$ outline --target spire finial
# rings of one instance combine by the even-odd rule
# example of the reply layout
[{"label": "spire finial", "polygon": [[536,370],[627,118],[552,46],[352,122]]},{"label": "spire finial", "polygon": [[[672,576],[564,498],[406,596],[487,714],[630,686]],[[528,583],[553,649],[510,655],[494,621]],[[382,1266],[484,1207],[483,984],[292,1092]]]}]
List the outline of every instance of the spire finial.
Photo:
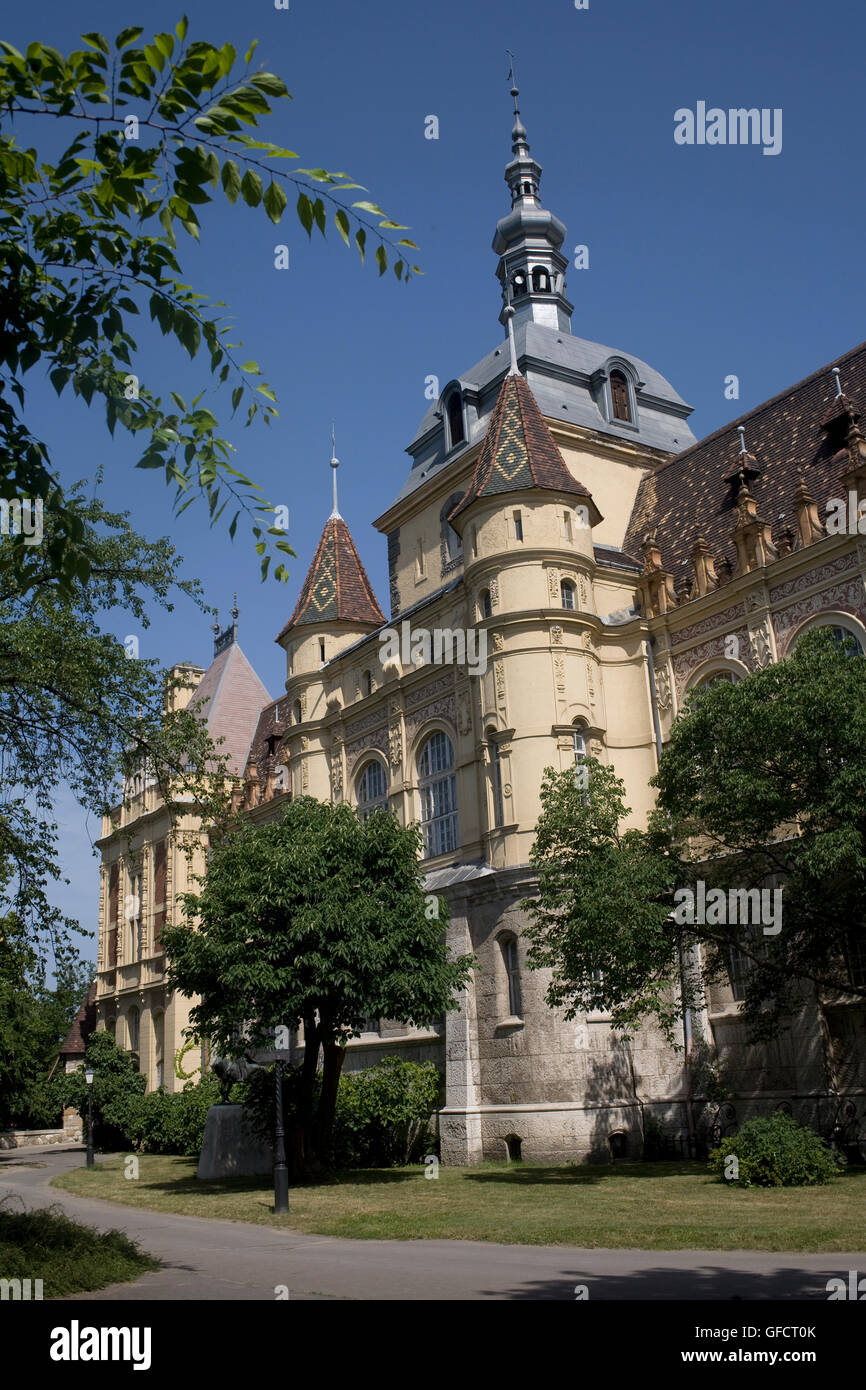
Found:
[{"label": "spire finial", "polygon": [[840,372],[838,368],[835,367],[831,369],[835,380],[836,390],[836,398],[841,397],[844,393],[841,385]]},{"label": "spire finial", "polygon": [[509,60],[509,78],[511,82],[511,92],[514,102],[514,111],[515,117],[519,117],[519,110],[517,100],[519,94],[514,67],[514,54],[509,50],[505,50]]},{"label": "spire finial", "polygon": [[237,601],[237,592],[235,591],[233,595],[233,605],[230,612],[233,622],[233,635],[236,639],[238,624],[238,620],[240,612]]},{"label": "spire finial", "polygon": [[503,317],[505,321],[508,339],[510,360],[509,375],[520,375],[517,359],[516,346],[513,322],[515,311],[511,301],[510,284],[506,259],[506,270],[504,281],[506,303],[503,310]]},{"label": "spire finial", "polygon": [[740,438],[740,447],[739,451],[740,455],[746,455],[748,451],[747,450],[745,440],[745,430],[743,426],[739,426],[737,427]]},{"label": "spire finial", "polygon": [[333,507],[331,515],[332,518],[339,518],[340,514],[338,509],[337,470],[339,463],[335,453],[335,430],[334,425],[332,422],[331,437],[331,452],[330,465],[333,471]]}]

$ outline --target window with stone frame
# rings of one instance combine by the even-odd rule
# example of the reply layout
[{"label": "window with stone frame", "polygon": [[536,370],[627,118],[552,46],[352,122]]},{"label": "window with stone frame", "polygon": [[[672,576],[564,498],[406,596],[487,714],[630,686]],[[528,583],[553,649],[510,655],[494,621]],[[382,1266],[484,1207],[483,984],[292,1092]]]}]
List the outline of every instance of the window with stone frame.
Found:
[{"label": "window with stone frame", "polygon": [[161,943],[161,931],[167,920],[167,840],[163,839],[155,843],[153,854],[153,951],[159,951]]},{"label": "window with stone frame", "polygon": [[504,823],[503,783],[500,751],[496,739],[496,729],[490,728],[487,732],[491,772],[491,785],[493,804],[493,824],[495,828],[500,828]]},{"label": "window with stone frame", "polygon": [[363,822],[377,808],[388,809],[388,783],[387,774],[383,765],[378,759],[371,759],[364,767],[356,781],[356,794],[358,814]]},{"label": "window with stone frame", "polygon": [[443,576],[459,568],[463,561],[463,544],[460,536],[448,519],[464,495],[461,491],[450,495],[440,508],[440,545],[441,571]]},{"label": "window with stone frame", "polygon": [[425,858],[431,858],[455,850],[459,844],[458,817],[454,749],[450,738],[439,729],[427,739],[418,758],[419,792],[421,812],[421,823],[425,849]]},{"label": "window with stone frame", "polygon": [[118,948],[119,885],[120,881],[120,864],[116,861],[110,865],[107,916],[107,934],[105,967],[112,970],[117,966]]},{"label": "window with stone frame", "polygon": [[499,944],[505,976],[507,1008],[509,1017],[517,1019],[522,1017],[522,997],[518,945],[516,936],[511,932],[499,937]]},{"label": "window with stone frame", "polygon": [[452,449],[464,442],[465,437],[462,396],[459,390],[453,390],[449,398],[447,407],[448,429],[448,448]]}]

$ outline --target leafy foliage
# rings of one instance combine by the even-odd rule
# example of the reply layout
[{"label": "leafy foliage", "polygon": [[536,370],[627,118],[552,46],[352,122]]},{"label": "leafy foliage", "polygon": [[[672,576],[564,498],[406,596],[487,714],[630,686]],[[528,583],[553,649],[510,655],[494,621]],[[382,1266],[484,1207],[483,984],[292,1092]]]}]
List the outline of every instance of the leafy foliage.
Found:
[{"label": "leafy foliage", "polygon": [[196,1083],[189,1083],[180,1091],[169,1093],[163,1090],[152,1091],[143,1096],[135,1131],[129,1138],[130,1145],[144,1152],[198,1157],[201,1151],[207,1114],[211,1106],[220,1102],[220,1087],[216,1076],[207,1076]]},{"label": "leafy foliage", "polygon": [[[362,1072],[341,1075],[337,1095],[328,1165],[338,1168],[402,1166],[417,1160],[435,1144],[428,1123],[439,1101],[440,1077],[433,1062],[417,1063],[389,1057]],[[244,1081],[245,1119],[260,1138],[273,1143],[275,1122],[275,1086],[272,1066]],[[284,1119],[289,1132],[297,1125],[302,1104],[303,1074],[300,1067],[284,1068],[283,1079]],[[315,1083],[316,1100],[321,1087]]]},{"label": "leafy foliage", "polygon": [[645,835],[635,829],[623,831],[620,825],[629,813],[624,801],[624,784],[610,769],[592,758],[586,759],[587,787],[579,787],[573,771],[545,770],[541,794],[542,807],[530,860],[538,878],[538,896],[521,904],[530,919],[524,933],[529,942],[528,962],[531,968],[549,968],[553,971],[546,998],[551,1007],[564,1007],[567,1019],[592,1010],[610,1010],[616,1026],[627,1035],[647,1013],[654,1016],[669,1035],[678,1016],[678,1003],[670,987],[679,969],[677,941],[667,921],[674,878],[673,866],[653,851]]},{"label": "leafy foliage", "polygon": [[[158,394],[135,371],[132,317],[145,313],[192,358],[205,351],[215,387],[230,390],[232,414],[240,412],[245,425],[274,417],[276,397],[255,360],[240,361],[227,317],[182,278],[176,228],[198,240],[201,212],[220,190],[231,205],[240,199],[277,225],[288,207],[287,186],[298,192],[296,215],[310,237],[315,226],[324,236],[329,208],[341,238],[349,245],[351,229],[362,261],[368,232],[378,240],[376,255],[380,276],[388,266],[388,248],[415,247],[407,238],[392,243],[389,233],[404,229],[367,198],[346,205],[345,194],[361,186],[345,174],[294,166],[297,154],[251,133],[289,93],[280,77],[253,66],[254,42],[240,64],[234,47],[189,39],[187,19],[142,45],[142,27],[125,28],[112,44],[99,32],[82,35],[84,47],[65,56],[47,43],[31,42],[23,53],[0,41],[0,107],[5,117],[0,148],[0,497],[45,499],[48,555],[59,582],[85,581],[95,561],[52,472],[48,449],[26,419],[26,376],[36,368],[47,374],[59,396],[68,390],[87,405],[99,398],[112,434],[118,424],[142,442],[137,467],[163,471],[179,513],[199,496],[206,502],[212,525],[232,503],[231,536],[243,511],[250,517],[265,578],[272,554],[293,554],[258,485],[230,463],[235,447],[219,434],[220,424],[199,393],[189,404],[176,393]],[[35,132],[44,116],[52,117],[68,142],[56,158],[19,141],[13,128]],[[37,559],[20,535],[1,558],[21,576],[29,575]],[[413,274],[400,251],[394,269],[399,280]],[[282,561],[273,575],[288,578]]]},{"label": "leafy foliage", "polygon": [[175,588],[203,607],[198,582],[178,580],[178,558],[168,540],[147,543],[133,532],[125,515],[107,512],[97,500],[86,502],[73,493],[69,503],[94,564],[87,582],[75,578],[66,591],[59,589],[50,557],[41,546],[28,578],[20,581],[11,570],[0,576],[0,735],[3,748],[0,782],[0,910],[13,910],[36,942],[63,962],[76,926],[50,906],[48,888],[63,877],[56,856],[55,802],[60,788],[68,788],[91,814],[98,816],[117,803],[134,773],[144,770],[157,784],[171,809],[181,792],[207,819],[217,817],[224,810],[223,760],[202,722],[190,710],[165,710],[166,675],[155,662],[128,656],[123,643],[101,630],[102,616],[125,611],[140,629],[146,630],[155,604],[171,612]]},{"label": "leafy foliage", "polygon": [[48,1070],[89,987],[92,969],[71,946],[59,949],[55,962],[55,984],[48,987],[45,961],[34,946],[23,922],[12,912],[0,920],[0,1129],[58,1124],[62,1109],[57,1089],[45,1086]]},{"label": "leafy foliage", "polygon": [[[527,902],[530,965],[553,969],[547,1001],[568,1011],[610,1010],[614,1026],[628,1033],[644,1018],[654,1017],[670,1039],[684,1007],[694,1008],[702,989],[695,946],[702,948],[704,977],[717,978],[727,974],[733,949],[747,962],[743,1008],[752,1042],[772,1038],[816,988],[824,997],[866,998],[866,987],[852,965],[866,942],[866,661],[839,647],[829,634],[818,629],[802,637],[791,657],[733,685],[720,682],[697,692],[675,723],[654,780],[659,798],[646,832],[621,828],[628,815],[622,782],[611,771],[588,758],[588,788],[577,787],[573,773],[546,771],[532,860],[539,877],[538,898]],[[750,921],[682,922],[676,920],[674,891],[704,882],[706,889],[765,890],[772,874],[783,878],[781,931],[774,936]]]},{"label": "leafy foliage", "polygon": [[[844,1160],[836,1153],[811,1129],[800,1125],[782,1111],[768,1117],[756,1117],[746,1122],[735,1136],[728,1138],[709,1155],[709,1167],[722,1178],[740,1187],[760,1186],[766,1187],[826,1185],[844,1166]],[[738,1161],[737,1177],[725,1179],[727,1160],[734,1155]]]},{"label": "leafy foliage", "polygon": [[99,1231],[71,1220],[58,1205],[29,1212],[13,1208],[10,1198],[4,1198],[0,1204],[0,1264],[4,1278],[40,1279],[44,1282],[43,1296],[48,1299],[101,1288],[115,1283],[138,1279],[145,1272],[159,1268],[159,1262],[144,1252],[121,1230]]},{"label": "leafy foliage", "polygon": [[[301,1151],[297,1161],[327,1162],[338,1082],[347,1039],[359,1033],[365,1015],[422,1025],[457,1005],[455,994],[467,980],[471,957],[450,958],[446,947],[444,903],[433,917],[422,887],[419,830],[402,828],[394,816],[379,810],[362,822],[350,805],[328,805],[306,797],[291,803],[279,821],[262,825],[241,820],[214,844],[201,893],[183,896],[188,922],[162,932],[168,960],[168,987],[200,1000],[190,1010],[190,1027],[223,1056],[237,1055],[254,1043],[273,1044],[275,1028],[304,1026],[305,1064],[296,1139]],[[322,1092],[317,1105],[313,1098],[319,1049],[323,1050]]]},{"label": "leafy foliage", "polygon": [[[94,1133],[94,1147],[101,1149],[120,1149],[130,1146],[138,1132],[142,1104],[147,1079],[139,1072],[132,1056],[117,1046],[113,1038],[106,1032],[94,1032],[87,1041],[84,1064],[93,1068],[95,1073],[92,1090]],[[88,1109],[88,1090],[83,1068],[58,1078],[64,1105],[76,1108],[86,1125]]]}]

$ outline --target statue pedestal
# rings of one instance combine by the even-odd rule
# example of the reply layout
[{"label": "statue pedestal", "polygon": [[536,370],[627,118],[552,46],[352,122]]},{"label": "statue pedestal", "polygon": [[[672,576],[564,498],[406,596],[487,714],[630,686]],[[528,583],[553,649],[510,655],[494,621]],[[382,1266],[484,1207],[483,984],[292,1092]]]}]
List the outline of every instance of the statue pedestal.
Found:
[{"label": "statue pedestal", "polygon": [[266,1175],[273,1172],[274,1160],[272,1146],[262,1141],[243,1124],[244,1106],[239,1104],[214,1105],[208,1111],[201,1154],[197,1169],[197,1178],[203,1180],[233,1177]]}]

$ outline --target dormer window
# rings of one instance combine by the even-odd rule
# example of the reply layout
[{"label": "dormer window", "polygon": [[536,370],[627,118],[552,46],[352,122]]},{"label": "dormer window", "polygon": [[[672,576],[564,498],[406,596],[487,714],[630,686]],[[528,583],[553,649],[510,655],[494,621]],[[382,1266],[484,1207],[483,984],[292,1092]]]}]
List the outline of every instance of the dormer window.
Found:
[{"label": "dormer window", "polygon": [[628,423],[633,423],[630,403],[628,383],[624,372],[615,368],[610,374],[610,383],[612,418]]},{"label": "dormer window", "polygon": [[449,398],[447,408],[449,439],[449,447],[453,448],[464,441],[465,435],[464,428],[462,399],[459,391],[454,391]]}]

